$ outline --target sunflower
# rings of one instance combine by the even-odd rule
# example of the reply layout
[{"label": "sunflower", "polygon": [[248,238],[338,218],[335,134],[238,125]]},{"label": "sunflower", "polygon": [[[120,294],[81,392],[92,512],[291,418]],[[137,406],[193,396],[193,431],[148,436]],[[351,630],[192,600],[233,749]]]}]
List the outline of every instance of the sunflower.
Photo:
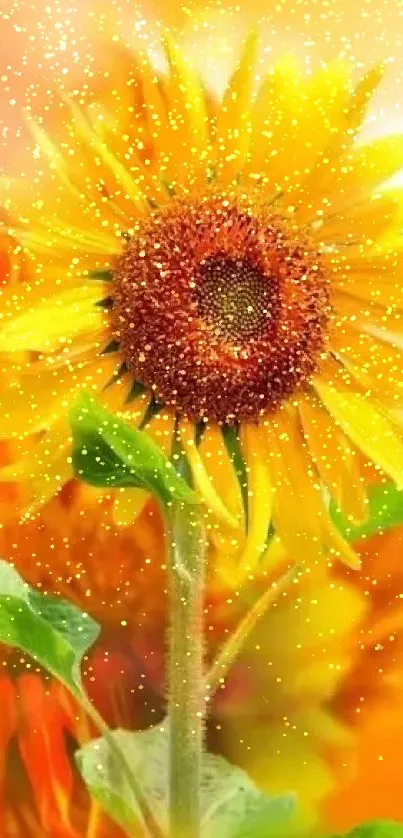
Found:
[{"label": "sunflower", "polygon": [[[225,683],[212,698],[208,726],[209,747],[248,770],[262,788],[283,793],[295,788],[300,800],[298,828],[318,821],[320,804],[335,787],[336,770],[329,760],[329,753],[338,767],[347,749],[355,747],[355,733],[328,704],[355,665],[361,652],[355,636],[366,614],[366,599],[353,580],[329,579],[328,569],[322,564],[303,574],[262,621]],[[83,665],[83,677],[92,701],[112,728],[143,729],[164,717],[166,703],[164,670],[167,599],[161,562],[164,535],[153,504],[149,502],[132,527],[118,528],[112,519],[112,499],[99,501],[92,489],[71,484],[27,522],[7,522],[0,533],[0,551],[35,588],[70,599],[89,612],[101,625],[100,640]],[[1,702],[0,749],[4,759],[5,776],[0,771],[0,831],[4,821],[3,835],[73,838],[115,838],[115,834],[85,794],[72,758],[75,746],[95,734],[80,708],[53,679],[46,678],[35,663],[17,652],[2,649],[3,671],[0,681]],[[263,574],[234,596],[230,587],[205,591],[210,661],[223,642],[268,583]],[[268,754],[267,741],[273,742]]]},{"label": "sunflower", "polygon": [[[403,470],[401,351],[401,242],[398,238],[401,194],[384,183],[403,165],[403,136],[388,136],[363,145],[355,141],[370,98],[383,74],[376,66],[353,88],[349,68],[338,60],[307,76],[290,58],[277,62],[255,86],[256,37],[251,35],[220,101],[202,82],[168,37],[165,41],[166,71],[157,72],[145,56],[116,45],[120,58],[101,97],[89,100],[81,92],[61,93],[58,123],[28,114],[36,170],[32,177],[1,178],[5,231],[19,242],[15,251],[29,278],[4,292],[0,344],[3,368],[1,435],[12,442],[14,461],[0,472],[0,480],[20,482],[19,512],[30,515],[71,477],[68,409],[83,387],[126,420],[146,429],[174,460],[182,446],[195,483],[211,513],[211,540],[235,558],[241,574],[251,573],[274,529],[291,555],[315,561],[338,556],[355,568],[358,556],[339,534],[328,515],[329,495],[356,522],[366,516],[365,469],[371,463],[401,486]],[[116,520],[130,524],[148,497],[138,489],[116,493]]]}]

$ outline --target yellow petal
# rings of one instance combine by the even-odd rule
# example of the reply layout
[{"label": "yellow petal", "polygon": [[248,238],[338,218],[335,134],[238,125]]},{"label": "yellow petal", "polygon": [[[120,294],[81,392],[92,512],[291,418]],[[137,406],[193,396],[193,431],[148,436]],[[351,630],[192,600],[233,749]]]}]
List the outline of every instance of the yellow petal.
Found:
[{"label": "yellow petal", "polygon": [[271,459],[270,463],[275,491],[275,498],[273,519],[280,538],[289,550],[292,558],[297,561],[313,560],[315,562],[326,559],[329,553],[345,562],[349,567],[358,568],[360,564],[357,554],[344,540],[330,521],[317,473],[299,425],[295,409],[283,408],[264,422]]},{"label": "yellow petal", "polygon": [[268,465],[267,449],[265,445],[265,438],[260,428],[249,424],[244,424],[241,428],[241,445],[248,477],[248,527],[245,545],[239,559],[239,575],[245,576],[254,571],[258,562],[265,550],[273,506],[273,494],[270,471]]},{"label": "yellow petal", "polygon": [[384,74],[384,66],[376,65],[359,82],[340,114],[339,121],[339,129],[335,133],[328,146],[319,157],[316,164],[309,173],[303,183],[303,187],[296,190],[288,197],[291,203],[298,205],[298,220],[302,223],[310,219],[314,218],[319,210],[321,218],[326,209],[333,211],[329,197],[332,193],[336,194],[339,187],[340,171],[339,158],[352,147],[362,123],[370,101]]},{"label": "yellow petal", "polygon": [[295,59],[287,56],[276,64],[261,85],[253,109],[253,132],[250,156],[246,170],[251,175],[260,173],[263,184],[267,183],[267,190],[285,190],[284,202],[293,203],[292,191],[301,187],[320,156],[325,151],[337,132],[344,128],[344,114],[348,99],[349,85],[348,67],[341,61],[335,61],[310,77],[302,75],[301,70]]},{"label": "yellow petal", "polygon": [[354,147],[350,152],[341,156],[332,168],[332,172],[322,184],[322,188],[326,186],[327,204],[327,212],[337,213],[348,205],[361,201],[371,194],[375,187],[380,186],[403,168],[403,134],[382,137],[364,145]]},{"label": "yellow petal", "polygon": [[[94,166],[84,142],[74,149],[74,155],[61,154],[61,147],[65,148],[67,143],[55,145],[47,131],[35,121],[33,117],[29,114],[28,123],[31,132],[49,167],[50,173],[56,172],[57,176],[56,181],[60,193],[62,185],[66,192],[66,200],[62,202],[62,207],[57,214],[57,220],[50,221],[50,228],[56,229],[60,225],[60,221],[64,221],[67,229],[71,226],[67,219],[71,216],[72,208],[77,208],[76,217],[81,208],[92,216],[93,204],[90,199],[95,197],[97,205],[102,206],[102,224],[109,223],[113,226],[116,222],[119,215],[119,209],[108,190],[108,199],[106,203],[102,190],[99,188],[100,176],[85,180],[83,173],[89,170],[93,171]],[[46,194],[46,201],[41,200],[40,204],[45,207],[49,202],[50,195]],[[89,220],[82,226],[89,228],[95,226]],[[110,157],[114,157],[109,147]],[[60,204],[60,199],[56,202]]]},{"label": "yellow petal", "polygon": [[208,424],[204,431],[199,446],[199,451],[216,491],[223,501],[232,515],[239,520],[239,527],[242,527],[244,517],[242,497],[238,479],[236,475],[234,466],[224,442],[221,428],[214,424]]},{"label": "yellow petal", "polygon": [[322,537],[331,557],[342,561],[348,567],[354,570],[361,570],[361,561],[355,550],[344,538],[333,522],[328,514],[325,514],[323,522],[323,532]]},{"label": "yellow petal", "polygon": [[378,241],[396,222],[400,208],[399,202],[395,198],[372,196],[372,197],[345,210],[341,209],[337,214],[325,217],[323,226],[312,232],[312,238],[332,245],[361,244],[365,246],[368,254],[368,262],[371,258],[368,252],[368,247]]},{"label": "yellow petal", "polygon": [[349,155],[340,159],[341,166],[347,166],[349,170],[346,182],[346,193],[351,193],[353,185],[357,190],[364,190],[368,192],[400,171],[403,165],[403,133],[382,137],[354,148]]},{"label": "yellow petal", "polygon": [[391,277],[379,277],[372,282],[364,276],[350,276],[348,283],[340,282],[336,287],[340,292],[350,296],[357,301],[361,300],[371,306],[375,306],[402,312],[403,310],[403,292],[401,283]]},{"label": "yellow petal", "polygon": [[361,126],[364,119],[369,104],[385,73],[385,65],[382,63],[378,63],[371,68],[363,77],[357,85],[351,98],[350,104],[346,114],[346,124],[349,130],[353,132],[357,131]]},{"label": "yellow petal", "polygon": [[403,330],[403,311],[393,305],[386,307],[376,302],[372,299],[367,302],[355,297],[350,293],[345,293],[335,288],[332,301],[336,315],[335,327],[343,329],[346,323],[352,323],[365,333],[379,335],[381,340],[401,345],[401,337]]},{"label": "yellow petal", "polygon": [[382,244],[375,247],[355,248],[349,248],[346,256],[345,249],[322,254],[322,259],[332,273],[332,281],[335,289],[361,300],[383,306],[387,308],[392,307],[403,310],[403,298],[401,276],[403,265],[403,250],[386,247]]},{"label": "yellow petal", "polygon": [[217,495],[222,501],[229,512],[238,523],[239,530],[236,534],[233,528],[221,520],[214,519],[209,530],[209,537],[213,550],[209,565],[219,583],[232,587],[236,587],[240,580],[238,572],[240,548],[244,540],[244,533],[245,527],[243,501],[239,481],[235,471],[235,466],[225,444],[221,428],[213,423],[206,426],[199,445],[199,452]]},{"label": "yellow petal", "polygon": [[107,318],[101,307],[96,305],[100,298],[100,290],[97,282],[92,286],[87,286],[61,291],[57,297],[39,303],[35,308],[25,311],[5,321],[0,329],[0,352],[28,351],[51,352],[59,348],[64,344],[91,335],[95,335],[107,324]]},{"label": "yellow petal", "polygon": [[17,375],[9,382],[9,386],[0,392],[1,406],[0,437],[7,438],[26,436],[50,426],[68,411],[80,390],[100,391],[113,373],[114,363],[110,358],[102,357],[97,359],[94,351],[94,359],[82,364],[78,362],[63,369],[50,369],[36,375]]},{"label": "yellow petal", "polygon": [[[93,293],[95,301],[106,296],[108,289],[108,284],[101,281],[85,279],[79,276],[65,276],[64,272],[67,267],[63,259],[60,265],[59,260],[55,277],[46,273],[46,278],[42,277],[39,279],[31,260],[29,264],[26,280],[15,287],[4,286],[0,290],[0,295],[2,314],[2,319],[6,320],[17,317],[26,310],[33,310],[52,301],[63,292],[75,293],[79,297],[83,292],[86,296],[87,290]],[[63,272],[62,280],[60,276],[61,267]]]},{"label": "yellow petal", "polygon": [[[91,123],[93,129],[117,159],[127,170],[131,161],[138,171],[141,163],[141,182],[147,196],[159,201],[162,191],[158,178],[154,173],[154,168],[144,161],[156,162],[153,144],[153,133],[162,125],[156,121],[156,114],[151,111],[151,104],[144,95],[149,69],[148,63],[144,55],[136,54],[120,42],[114,43],[110,41],[108,45],[108,58],[113,68],[113,82],[83,110]],[[106,184],[108,191],[108,205],[113,194],[113,205],[118,201],[119,209],[123,209],[123,202],[115,193],[120,190],[110,171]],[[91,161],[87,159],[85,169],[91,168]],[[86,147],[88,159],[92,150]],[[158,77],[154,70],[154,76],[158,85]],[[81,153],[84,143],[80,143]]]},{"label": "yellow petal", "polygon": [[250,108],[257,48],[257,36],[253,32],[247,40],[239,64],[232,77],[225,92],[222,104],[217,121],[217,180],[229,181],[236,177],[243,165],[251,135]]},{"label": "yellow petal", "polygon": [[397,409],[403,406],[403,355],[402,348],[380,339],[381,334],[378,339],[353,327],[346,324],[340,332],[337,328],[331,338],[332,353],[338,358],[360,384],[363,389],[377,401],[392,409]]},{"label": "yellow petal", "polygon": [[27,121],[30,131],[36,142],[46,158],[50,168],[56,171],[69,192],[73,194],[75,198],[79,197],[79,192],[74,186],[69,177],[66,159],[61,152],[59,147],[54,144],[46,131],[30,116]]},{"label": "yellow petal", "polygon": [[296,413],[281,408],[273,417],[268,417],[263,424],[267,438],[267,448],[275,493],[273,518],[276,529],[280,538],[289,550],[292,558],[297,561],[304,559],[307,554],[315,560],[322,558],[323,548],[321,537],[321,520],[323,513],[320,489],[316,474],[309,459],[305,441],[299,427]]},{"label": "yellow petal", "polygon": [[217,493],[215,489],[195,443],[194,436],[194,427],[192,423],[187,420],[182,420],[180,427],[180,434],[186,456],[189,462],[195,487],[199,492],[205,503],[211,510],[218,520],[230,527],[237,529],[239,528],[239,523],[234,516],[227,508],[220,496]]},{"label": "yellow petal", "polygon": [[[81,246],[92,256],[106,257],[121,251],[121,243],[117,235],[120,230],[113,229],[111,234],[105,227],[105,221],[112,224],[116,220],[113,215],[109,220],[108,207],[103,205],[98,191],[97,202],[84,201],[85,193],[73,200],[71,190],[60,177],[55,178],[46,161],[44,167],[29,181],[22,175],[19,179],[0,176],[0,200],[10,214],[12,220],[8,227],[16,239],[36,257],[54,251],[65,256],[67,251],[70,258],[76,255],[77,248]],[[104,212],[100,213],[99,208],[102,204]]]},{"label": "yellow petal", "polygon": [[380,410],[373,401],[355,388],[350,379],[336,364],[329,363],[326,368],[315,379],[313,383],[314,387],[325,406],[344,431],[352,440],[358,448],[396,482],[398,488],[403,488],[403,444],[402,440],[395,430],[392,419]]},{"label": "yellow petal", "polygon": [[292,123],[293,115],[297,115],[295,120],[297,124],[302,98],[302,80],[299,65],[292,56],[286,56],[273,67],[260,86],[252,108],[252,137],[249,157],[245,169],[246,174],[252,176],[264,175],[273,191],[276,185],[280,190],[280,183],[284,174],[284,161],[288,160],[288,155],[293,143],[295,128]]},{"label": "yellow petal", "polygon": [[194,182],[199,169],[204,176],[207,162],[207,151],[209,143],[208,122],[204,92],[200,81],[169,36],[165,36],[165,43],[170,69],[170,77],[166,84],[168,96],[169,118],[168,125],[164,132],[163,139],[166,149],[176,149],[176,153],[181,155],[182,166],[177,160],[178,169],[175,175],[175,182],[189,181]]},{"label": "yellow petal", "polygon": [[359,464],[356,449],[315,397],[307,396],[298,400],[298,408],[304,433],[315,465],[324,484],[328,487],[338,506],[356,522],[361,522],[366,519],[368,512],[365,487],[359,469]]},{"label": "yellow petal", "polygon": [[165,131],[169,128],[168,123],[168,114],[169,106],[164,97],[163,87],[160,79],[157,73],[144,55],[141,60],[140,70],[141,72],[141,90],[144,103],[144,109],[148,119],[149,125],[150,137],[153,148],[153,155],[156,161],[157,166],[162,162],[162,158],[171,150],[164,145]]},{"label": "yellow petal", "polygon": [[139,184],[139,172],[141,168],[140,161],[134,166],[132,162],[129,170],[120,162],[93,129],[78,105],[70,97],[63,97],[66,104],[70,109],[75,129],[79,138],[92,149],[95,157],[99,157],[123,191],[124,198],[131,201],[131,213],[143,215],[147,212],[147,205],[143,191]]}]

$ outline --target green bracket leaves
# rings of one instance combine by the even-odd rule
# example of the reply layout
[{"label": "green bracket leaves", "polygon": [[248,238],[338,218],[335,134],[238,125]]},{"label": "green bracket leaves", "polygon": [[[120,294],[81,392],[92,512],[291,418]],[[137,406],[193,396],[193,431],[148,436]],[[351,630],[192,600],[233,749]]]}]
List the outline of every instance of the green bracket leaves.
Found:
[{"label": "green bracket leaves", "polygon": [[73,465],[77,476],[86,482],[97,487],[126,488],[135,487],[147,490],[157,496],[165,506],[175,502],[191,505],[199,503],[197,495],[177,472],[172,464],[144,431],[131,427],[103,408],[87,394],[83,394],[73,409],[70,416],[73,436]]}]

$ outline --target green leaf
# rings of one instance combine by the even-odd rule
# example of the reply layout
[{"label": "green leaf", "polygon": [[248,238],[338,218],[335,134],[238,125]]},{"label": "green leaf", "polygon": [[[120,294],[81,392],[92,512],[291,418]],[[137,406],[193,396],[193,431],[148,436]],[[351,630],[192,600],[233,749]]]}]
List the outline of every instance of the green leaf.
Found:
[{"label": "green leaf", "polygon": [[83,656],[96,640],[101,629],[91,618],[66,600],[52,598],[31,589],[9,563],[0,560],[0,642],[20,649],[29,654],[45,668],[60,680],[76,695],[82,694],[80,667]]},{"label": "green leaf", "polygon": [[403,525],[403,492],[397,489],[394,483],[389,483],[385,485],[376,485],[368,487],[368,501],[369,505],[367,521],[360,525],[354,525],[337,507],[332,501],[330,505],[330,511],[333,521],[346,539],[351,542],[356,542],[363,538],[369,537],[380,531],[386,530],[398,525]]},{"label": "green leaf", "polygon": [[376,820],[356,826],[349,832],[339,836],[333,836],[333,838],[403,838],[403,823],[400,823],[387,820]]},{"label": "green leaf", "polygon": [[[288,822],[294,811],[294,800],[292,796],[270,798],[258,790],[246,773],[239,768],[231,765],[222,757],[205,753],[202,780],[202,825],[201,838],[267,838],[271,835],[280,838],[282,826]],[[155,727],[136,733],[120,730],[115,731],[111,734],[124,754],[133,774],[137,777],[144,795],[163,833],[168,828],[168,793],[169,781],[168,758],[168,727],[166,723],[164,727]],[[86,745],[76,755],[79,769],[92,794],[115,821],[130,831],[138,826],[139,816],[136,801],[120,764],[105,739],[101,738]]]},{"label": "green leaf", "polygon": [[89,484],[100,487],[136,487],[145,489],[158,496],[165,506],[174,501],[193,505],[198,503],[198,496],[179,475],[172,464],[150,438],[146,432],[129,426],[103,408],[94,399],[83,393],[70,415],[73,435],[73,465],[77,476]]}]

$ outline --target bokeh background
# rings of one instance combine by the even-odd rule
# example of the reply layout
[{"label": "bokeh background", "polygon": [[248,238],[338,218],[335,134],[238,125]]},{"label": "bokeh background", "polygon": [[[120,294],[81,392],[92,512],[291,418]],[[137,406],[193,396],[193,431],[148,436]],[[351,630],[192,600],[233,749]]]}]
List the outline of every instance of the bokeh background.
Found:
[{"label": "bokeh background", "polygon": [[[94,35],[108,30],[110,22],[132,42],[144,45],[156,55],[160,53],[160,38],[166,26],[174,30],[182,45],[214,88],[222,90],[240,43],[249,29],[258,28],[261,35],[261,51],[262,69],[276,56],[292,50],[308,68],[339,55],[351,59],[357,72],[378,61],[388,61],[391,65],[386,82],[374,101],[369,118],[368,131],[383,131],[402,127],[403,29],[403,4],[401,0],[270,0],[241,0],[232,4],[226,0],[192,0],[187,1],[117,0],[111,3],[104,0],[2,0],[1,52],[2,90],[2,117],[16,127],[19,121],[17,111],[20,98],[29,86],[48,88],[51,81],[80,76],[87,62],[99,57],[93,45]],[[104,44],[98,48],[101,54],[108,50]]]},{"label": "bokeh background", "polygon": [[[397,529],[363,544],[363,573],[356,574],[337,568],[329,578],[319,574],[310,584],[302,582],[266,621],[215,707],[211,736],[213,744],[241,763],[267,788],[299,787],[305,822],[338,831],[371,817],[403,818],[401,753],[403,749],[403,533]],[[43,111],[52,106],[57,85],[72,88],[104,78],[115,60],[111,33],[124,33],[125,41],[150,52],[158,66],[162,61],[161,38],[168,27],[214,89],[221,92],[235,62],[241,42],[251,29],[258,28],[261,38],[259,72],[263,73],[273,59],[291,50],[308,70],[340,55],[351,62],[355,77],[379,60],[388,64],[385,79],[371,106],[363,131],[366,137],[403,130],[403,0],[272,0],[161,2],[86,0],[0,0],[0,170],[17,174],[35,165],[26,150],[23,108]],[[165,609],[164,575],[161,569],[162,533],[156,510],[151,506],[129,531],[118,531],[111,520],[109,506],[91,492],[71,485],[36,518],[23,526],[12,519],[12,496],[1,488],[0,550],[31,582],[85,604],[103,626],[102,642],[87,666],[87,684],[102,711],[115,724],[147,724],[163,712],[162,668]],[[116,838],[111,826],[89,802],[71,767],[72,747],[91,733],[86,721],[58,687],[47,680],[27,661],[4,650],[0,690],[0,834],[7,838]],[[212,643],[218,643],[229,625],[235,624],[252,591],[235,607],[230,591],[215,590],[208,605]],[[0,255],[0,280],[9,281],[8,255]]]}]

